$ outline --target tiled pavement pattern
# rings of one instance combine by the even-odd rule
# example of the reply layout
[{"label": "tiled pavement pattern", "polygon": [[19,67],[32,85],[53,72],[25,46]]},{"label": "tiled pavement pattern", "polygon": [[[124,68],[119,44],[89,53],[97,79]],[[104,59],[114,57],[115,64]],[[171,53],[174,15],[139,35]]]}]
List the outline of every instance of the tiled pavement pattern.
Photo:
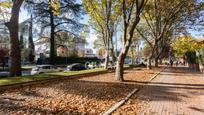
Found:
[{"label": "tiled pavement pattern", "polygon": [[179,67],[175,68],[168,68],[166,69],[150,83],[139,92],[139,99],[144,100],[144,99],[149,101],[148,102],[145,106],[143,106],[141,111],[143,111],[138,115],[204,115],[204,76],[189,69],[184,67]]}]

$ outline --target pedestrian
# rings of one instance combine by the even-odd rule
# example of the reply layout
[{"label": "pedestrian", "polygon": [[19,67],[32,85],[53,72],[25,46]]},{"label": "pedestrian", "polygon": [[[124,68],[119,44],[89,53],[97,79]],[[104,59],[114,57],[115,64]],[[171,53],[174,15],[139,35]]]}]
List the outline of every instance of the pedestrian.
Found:
[{"label": "pedestrian", "polygon": [[176,64],[177,67],[179,63],[177,59]]},{"label": "pedestrian", "polygon": [[174,60],[170,59],[170,64],[172,68],[173,65],[173,61]]}]

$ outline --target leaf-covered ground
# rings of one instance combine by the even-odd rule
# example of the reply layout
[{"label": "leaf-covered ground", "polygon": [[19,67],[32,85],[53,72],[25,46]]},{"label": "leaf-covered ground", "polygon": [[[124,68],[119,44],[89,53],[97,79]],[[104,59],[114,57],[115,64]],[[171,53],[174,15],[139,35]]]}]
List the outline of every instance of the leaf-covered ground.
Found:
[{"label": "leaf-covered ground", "polygon": [[90,77],[86,77],[78,79],[69,79],[62,81],[58,81],[54,83],[50,83],[42,84],[38,86],[28,87],[11,91],[7,91],[0,95],[0,114],[20,114],[18,115],[27,114],[72,114],[76,115],[81,114],[92,114],[94,115],[103,113],[106,110],[118,101],[125,97],[130,92],[135,88],[140,87],[145,81],[149,81],[150,78],[160,70],[158,69],[151,70],[141,69],[132,69],[127,71],[126,69],[124,79],[125,77],[125,82],[121,83],[115,80],[114,73],[109,73]]}]

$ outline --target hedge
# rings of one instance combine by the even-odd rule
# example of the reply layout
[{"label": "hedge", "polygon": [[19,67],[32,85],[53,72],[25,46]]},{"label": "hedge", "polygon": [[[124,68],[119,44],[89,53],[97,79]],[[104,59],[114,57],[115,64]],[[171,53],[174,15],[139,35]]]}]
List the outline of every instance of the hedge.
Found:
[{"label": "hedge", "polygon": [[[65,64],[80,63],[85,64],[87,62],[94,62],[99,63],[103,61],[101,60],[96,57],[55,57],[54,60],[55,64],[65,65]],[[37,64],[45,64],[49,63],[49,58],[44,58],[46,59],[38,59]]]}]

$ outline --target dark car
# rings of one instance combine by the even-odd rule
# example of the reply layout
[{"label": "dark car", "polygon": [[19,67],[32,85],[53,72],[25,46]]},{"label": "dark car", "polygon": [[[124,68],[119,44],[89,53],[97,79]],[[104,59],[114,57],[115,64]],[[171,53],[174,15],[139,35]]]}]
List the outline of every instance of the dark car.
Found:
[{"label": "dark car", "polygon": [[73,63],[75,64],[68,65],[67,68],[68,71],[74,71],[81,70],[85,70],[86,68],[84,67],[86,66],[80,63]]}]

